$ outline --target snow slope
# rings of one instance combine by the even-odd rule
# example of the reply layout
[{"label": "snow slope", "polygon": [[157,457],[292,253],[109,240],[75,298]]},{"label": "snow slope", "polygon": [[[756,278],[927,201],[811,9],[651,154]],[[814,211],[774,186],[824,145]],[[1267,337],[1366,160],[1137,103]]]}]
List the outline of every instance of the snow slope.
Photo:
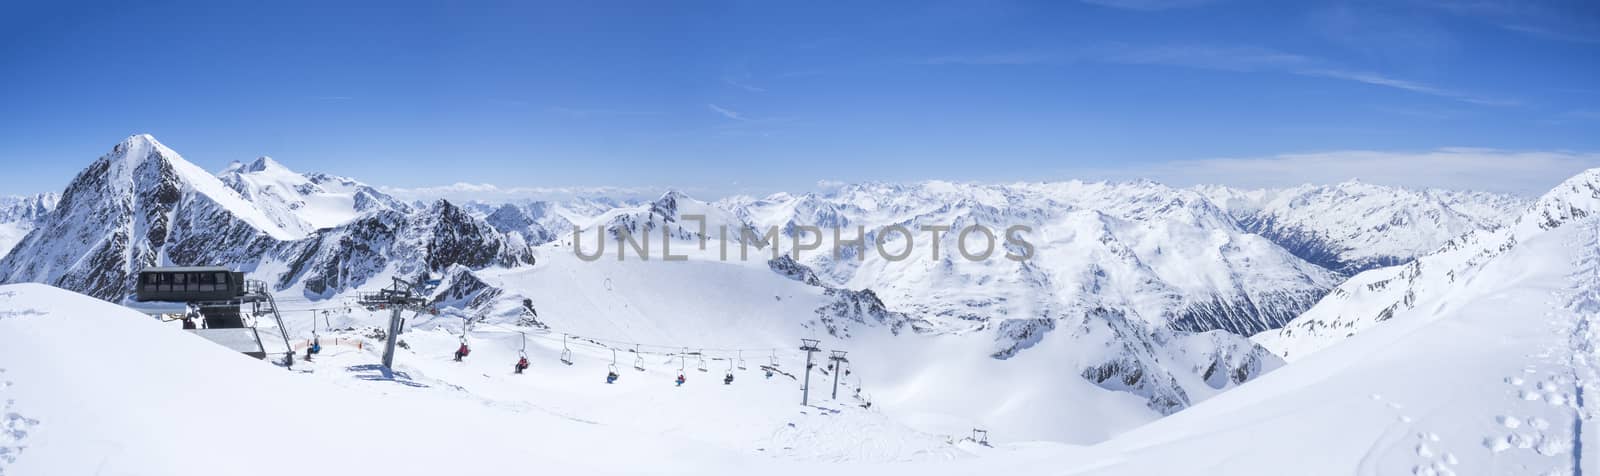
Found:
[{"label": "snow slope", "polygon": [[378,210],[408,211],[408,206],[371,187],[349,179],[321,174],[304,175],[297,173],[268,157],[261,157],[247,165],[235,162],[218,175],[223,182],[273,220],[274,224],[296,236],[305,236],[315,231],[348,223],[360,215]]},{"label": "snow slope", "polygon": [[[1594,445],[1581,440],[1595,432],[1584,401],[1592,401],[1596,333],[1589,324],[1600,310],[1600,233],[1592,219],[1538,235],[1489,263],[1474,281],[1427,318],[1393,320],[1244,386],[1097,445],[1004,444],[992,449],[955,442],[896,423],[907,416],[884,410],[904,403],[879,396],[872,412],[820,400],[819,408],[795,406],[793,381],[742,370],[735,385],[718,385],[688,362],[690,385],[672,387],[672,356],[649,353],[644,373],[624,366],[618,385],[600,384],[607,354],[580,346],[574,366],[554,362],[561,345],[547,336],[530,338],[531,375],[513,376],[508,370],[524,335],[490,322],[473,331],[474,354],[464,363],[449,362],[448,351],[458,343],[444,316],[407,335],[399,373],[389,378],[370,370],[371,353],[328,341],[324,355],[293,373],[241,356],[110,304],[35,284],[0,286],[0,394],[6,402],[0,467],[9,474],[277,474],[315,469],[316,473],[485,474],[514,470],[602,474],[1120,474],[1565,474],[1594,467]],[[913,381],[964,375],[964,369],[947,367]],[[792,352],[781,355],[784,369],[797,365]],[[946,393],[926,392],[921,399],[950,398]]]},{"label": "snow slope", "polygon": [[1596,335],[1591,325],[1600,307],[1600,233],[1593,219],[1534,237],[1491,261],[1471,282],[1452,291],[1424,315],[1388,321],[1238,389],[1093,448],[1091,454],[1053,460],[1064,474],[1371,474],[1575,474],[1596,469],[1595,453],[1593,413],[1584,403],[1592,400]]},{"label": "snow slope", "polygon": [[1352,277],[1307,311],[1282,328],[1257,334],[1253,339],[1291,361],[1308,355],[1382,322],[1431,313],[1439,303],[1451,298],[1456,290],[1469,285],[1488,263],[1533,237],[1600,211],[1600,170],[1590,170],[1571,177],[1542,196],[1509,226],[1492,230],[1474,231],[1447,241],[1436,251],[1403,265],[1371,270]]},{"label": "snow slope", "polygon": [[[473,396],[457,388],[398,377],[394,381],[361,369],[318,368],[315,374],[292,373],[240,355],[113,305],[36,284],[0,286],[0,365],[6,414],[0,447],[0,470],[9,475],[144,474],[178,475],[197,474],[488,474],[514,468],[537,467],[538,471],[595,474],[631,474],[643,471],[664,474],[735,474],[764,460],[759,456],[701,445],[670,435],[639,433],[617,428],[615,423],[580,420],[531,406],[507,404]],[[629,457],[611,456],[621,450]]]},{"label": "snow slope", "polygon": [[[1116,322],[1085,322],[1075,339],[1063,334],[1040,345],[1037,351],[1005,361],[991,358],[992,336],[982,334],[938,335],[919,333],[909,316],[885,311],[871,294],[808,285],[773,272],[765,263],[718,262],[697,255],[691,243],[678,244],[692,258],[686,262],[583,261],[553,244],[540,248],[539,264],[534,267],[452,271],[439,286],[442,315],[414,317],[412,328],[460,335],[464,317],[473,319],[473,341],[497,335],[478,352],[512,355],[522,341],[506,337],[526,331],[532,343],[561,344],[560,334],[570,334],[570,347],[599,354],[600,362],[585,357],[590,372],[610,361],[609,349],[618,349],[620,366],[632,366],[634,343],[650,354],[705,353],[711,377],[742,357],[752,369],[776,356],[791,373],[801,357],[795,349],[802,337],[819,339],[825,348],[848,350],[852,375],[844,378],[844,397],[860,387],[894,419],[920,431],[941,435],[962,434],[978,425],[1005,432],[1007,441],[1042,439],[1085,443],[1099,441],[1162,416],[1148,401],[1153,397],[1181,398],[1184,406],[1208,398],[1282,364],[1241,337],[1223,333],[1163,333],[1159,342]],[[286,298],[292,334],[309,339],[312,324],[293,309],[345,300],[304,301]],[[328,323],[332,328],[378,326],[382,319],[369,316]],[[435,342],[434,355],[448,355],[455,340],[447,335]],[[539,327],[526,323],[522,300],[533,303]],[[1108,374],[1103,384],[1084,376],[1089,369]],[[651,361],[648,366],[677,368],[680,362]],[[979,393],[967,391],[976,380],[990,389]],[[554,361],[557,352],[545,352],[536,362]],[[687,359],[689,369],[698,368],[698,355]],[[1126,384],[1128,372],[1141,374]]]},{"label": "snow slope", "polygon": [[1285,189],[1243,190],[1217,186],[1203,186],[1194,188],[1236,218],[1244,229],[1271,239],[1301,258],[1347,276],[1374,268],[1405,263],[1416,257],[1433,251],[1451,239],[1472,231],[1487,230],[1509,225],[1529,204],[1520,197],[1487,193],[1438,190],[1417,190],[1369,184],[1354,180],[1334,185],[1304,185]]}]

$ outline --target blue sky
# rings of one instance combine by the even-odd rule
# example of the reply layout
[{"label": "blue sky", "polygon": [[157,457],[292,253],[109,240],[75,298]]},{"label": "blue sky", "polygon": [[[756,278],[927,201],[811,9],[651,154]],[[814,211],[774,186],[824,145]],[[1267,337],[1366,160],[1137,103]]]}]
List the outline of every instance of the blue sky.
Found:
[{"label": "blue sky", "polygon": [[268,154],[296,170],[330,172],[389,187],[496,190],[599,186],[681,188],[707,195],[809,190],[826,181],[950,179],[992,181],[1149,177],[1169,182],[1210,181],[1255,186],[1361,178],[1370,181],[1535,193],[1578,170],[1600,162],[1600,5],[1593,2],[1297,2],[1205,0],[1099,0],[1082,2],[577,2],[553,3],[377,2],[339,6],[286,2],[11,4],[0,8],[0,165],[0,195],[59,190],[78,170],[128,134],[148,132],[207,169]]}]

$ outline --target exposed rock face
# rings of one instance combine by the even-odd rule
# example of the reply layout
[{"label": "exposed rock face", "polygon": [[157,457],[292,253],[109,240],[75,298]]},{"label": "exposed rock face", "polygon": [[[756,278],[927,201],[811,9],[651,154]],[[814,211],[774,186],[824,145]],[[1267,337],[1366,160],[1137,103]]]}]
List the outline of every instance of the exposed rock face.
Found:
[{"label": "exposed rock face", "polygon": [[107,300],[118,301],[129,295],[136,271],[150,266],[224,263],[245,267],[252,266],[265,251],[292,237],[215,179],[145,134],[128,138],[76,176],[63,193],[57,207],[0,262],[0,282],[42,282]]},{"label": "exposed rock face", "polygon": [[808,285],[817,286],[822,286],[820,281],[812,270],[808,267],[795,262],[790,256],[786,255],[772,260],[768,260],[769,268],[781,275]]},{"label": "exposed rock face", "polygon": [[[482,220],[443,200],[418,211],[356,182],[324,175],[302,177],[265,158],[224,171],[223,179],[207,174],[146,134],[128,138],[77,175],[51,210],[11,253],[0,259],[0,282],[42,282],[115,302],[130,296],[137,270],[153,266],[221,265],[248,272],[263,269],[283,269],[278,275],[252,277],[269,280],[281,291],[300,285],[307,296],[323,297],[360,286],[381,272],[392,271],[403,276],[460,265],[469,268],[532,265],[535,253],[523,242],[498,232]],[[353,218],[337,226],[319,228],[304,237],[295,233],[314,222],[294,213],[331,194],[345,197],[348,192]]]},{"label": "exposed rock face", "polygon": [[447,273],[445,280],[448,284],[436,292],[431,301],[433,305],[438,307],[473,308],[480,308],[489,304],[499,297],[504,294],[504,290],[490,285],[477,277],[470,268],[458,265],[450,268]]},{"label": "exposed rock face", "polygon": [[407,277],[425,271],[432,273],[443,272],[457,265],[472,269],[498,266],[509,267],[535,264],[535,257],[531,248],[496,231],[486,223],[447,201],[440,200],[427,208],[409,215],[387,210],[367,215],[349,224],[316,232],[309,238],[285,245],[276,255],[289,265],[287,272],[280,276],[277,285],[279,289],[287,289],[300,282],[308,296],[324,296],[361,286],[379,273],[389,269]]}]

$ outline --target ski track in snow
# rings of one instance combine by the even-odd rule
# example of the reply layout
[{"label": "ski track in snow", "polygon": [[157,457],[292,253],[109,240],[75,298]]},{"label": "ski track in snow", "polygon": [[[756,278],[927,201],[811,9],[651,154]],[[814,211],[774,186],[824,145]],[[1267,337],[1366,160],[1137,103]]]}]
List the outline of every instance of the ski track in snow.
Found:
[{"label": "ski track in snow", "polygon": [[[1543,470],[1525,466],[1514,468],[1490,468],[1497,472],[1583,475],[1583,427],[1588,418],[1584,395],[1588,390],[1587,382],[1596,381],[1595,372],[1589,363],[1594,356],[1595,337],[1590,324],[1600,306],[1600,265],[1600,254],[1596,248],[1600,241],[1598,237],[1592,241],[1572,244],[1585,251],[1578,258],[1578,272],[1574,274],[1570,296],[1554,296],[1566,299],[1571,316],[1558,316],[1553,312],[1545,313],[1546,321],[1552,326],[1554,341],[1542,351],[1528,354],[1523,376],[1508,376],[1503,381],[1513,389],[1508,392],[1514,396],[1506,414],[1494,416],[1494,423],[1505,432],[1484,437],[1483,447],[1494,454],[1518,450],[1527,450],[1551,459],[1551,466]],[[1562,434],[1562,430],[1539,414],[1548,414],[1551,409],[1572,410],[1570,434]]]},{"label": "ski track in snow", "polygon": [[26,444],[30,430],[39,425],[39,421],[25,416],[15,411],[15,402],[7,397],[9,388],[14,384],[8,380],[3,380],[5,369],[0,367],[0,397],[5,401],[0,406],[0,476],[5,475],[7,466],[15,462],[19,455],[27,448]]}]

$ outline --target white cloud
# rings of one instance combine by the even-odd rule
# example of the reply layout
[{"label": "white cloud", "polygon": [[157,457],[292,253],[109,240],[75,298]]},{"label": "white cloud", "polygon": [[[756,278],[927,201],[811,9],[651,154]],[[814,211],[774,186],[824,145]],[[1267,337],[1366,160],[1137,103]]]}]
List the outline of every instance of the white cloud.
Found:
[{"label": "white cloud", "polygon": [[724,108],[714,104],[707,104],[707,107],[712,111],[729,119],[741,121],[745,121],[750,120],[738,112]]},{"label": "white cloud", "polygon": [[1250,188],[1267,188],[1291,186],[1308,183],[1327,184],[1356,179],[1371,183],[1416,188],[1436,188],[1513,193],[1536,196],[1583,170],[1600,167],[1600,153],[1557,151],[1513,151],[1471,148],[1443,148],[1424,152],[1346,151],[1288,154],[1256,158],[1222,158],[1176,161],[1127,167],[1068,171],[1071,176],[1092,179],[1124,180],[1145,178],[1176,186],[1211,184]]}]

